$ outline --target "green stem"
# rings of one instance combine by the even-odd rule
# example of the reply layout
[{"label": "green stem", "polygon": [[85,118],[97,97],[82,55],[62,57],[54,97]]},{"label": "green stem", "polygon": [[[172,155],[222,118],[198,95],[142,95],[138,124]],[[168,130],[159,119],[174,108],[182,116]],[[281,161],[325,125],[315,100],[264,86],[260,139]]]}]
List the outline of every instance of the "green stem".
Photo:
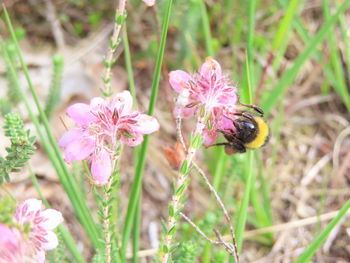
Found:
[{"label": "green stem", "polygon": [[200,5],[203,28],[204,35],[206,48],[206,52],[207,56],[214,56],[214,53],[212,45],[212,40],[210,28],[210,24],[207,10],[205,5],[205,1],[203,0],[199,0]]},{"label": "green stem", "polygon": [[[135,177],[131,187],[130,196],[126,215],[124,225],[122,236],[122,241],[121,254],[122,262],[126,262],[126,251],[129,238],[130,238],[131,230],[133,224],[137,206],[141,192],[142,186],[142,180],[146,157],[150,136],[146,135],[140,151],[136,168]],[[173,0],[168,0],[168,5],[165,14],[162,29],[161,39],[156,62],[153,79],[151,94],[148,112],[149,115],[153,115],[154,110],[157,98],[161,73],[161,68],[163,60],[164,53],[166,40],[170,18],[171,11]]]},{"label": "green stem", "polygon": [[132,67],[132,62],[131,57],[129,44],[128,39],[127,28],[125,25],[123,28],[123,41],[124,49],[125,65],[126,67],[129,84],[129,89],[132,96],[133,97],[134,105],[137,105],[136,92],[135,84],[134,79],[134,75]]},{"label": "green stem", "polygon": [[169,207],[169,214],[167,222],[167,226],[163,238],[163,243],[160,249],[158,257],[162,263],[167,263],[171,258],[171,250],[173,239],[176,234],[177,222],[178,216],[181,211],[183,207],[183,201],[184,193],[187,187],[188,183],[188,176],[190,172],[192,164],[192,161],[195,156],[197,150],[201,145],[203,141],[202,134],[204,128],[208,117],[206,112],[202,113],[204,114],[200,114],[197,120],[196,128],[191,137],[190,145],[188,149],[186,157],[182,164],[178,174],[176,178],[175,186],[175,190]]},{"label": "green stem", "polygon": [[[245,175],[246,175],[244,195],[242,201],[239,211],[236,227],[236,238],[237,242],[238,252],[241,252],[243,241],[243,236],[245,228],[246,221],[247,219],[248,209],[253,180],[253,169],[252,171],[253,164],[253,160],[254,156],[252,151],[247,152],[247,158],[245,163],[246,169]],[[247,100],[246,103],[251,104],[253,100],[252,97],[251,83],[251,79],[249,61],[246,56],[246,67],[247,81],[247,85],[244,91],[245,96]]]}]

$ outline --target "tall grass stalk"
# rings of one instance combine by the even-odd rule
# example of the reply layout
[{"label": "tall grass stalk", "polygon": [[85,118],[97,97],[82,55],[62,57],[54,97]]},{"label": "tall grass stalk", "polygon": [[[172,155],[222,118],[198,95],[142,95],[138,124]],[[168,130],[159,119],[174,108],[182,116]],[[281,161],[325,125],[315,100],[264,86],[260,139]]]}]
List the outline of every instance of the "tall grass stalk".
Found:
[{"label": "tall grass stalk", "polygon": [[[253,176],[253,160],[254,154],[252,151],[248,151],[247,153],[245,165],[245,186],[244,193],[240,208],[238,213],[237,222],[235,227],[236,231],[236,238],[237,242],[238,252],[241,252],[242,247],[243,243],[243,237],[247,216],[250,196],[250,192],[252,188]],[[250,79],[250,67],[248,59],[246,57],[246,67],[247,85],[244,91],[245,96],[246,100],[245,102],[251,104],[252,102],[251,77]]]},{"label": "tall grass stalk", "polygon": [[[142,179],[150,137],[149,135],[146,135],[139,151],[137,160],[135,176],[131,187],[129,201],[128,205],[127,212],[124,222],[124,226],[122,234],[122,244],[120,253],[123,263],[126,259],[126,253],[128,241],[130,237],[131,231],[132,226],[136,215],[136,209],[138,205],[140,198],[142,187]],[[168,0],[168,3],[164,18],[161,35],[161,38],[157,55],[156,63],[153,78],[151,94],[148,111],[148,115],[153,115],[157,98],[161,73],[161,68],[163,60],[164,53],[166,40],[170,18],[171,11],[173,0]]]},{"label": "tall grass stalk", "polygon": [[[137,109],[139,107],[137,106],[136,89],[134,79],[134,75],[132,67],[132,63],[129,44],[128,37],[127,28],[125,25],[123,28],[123,39],[124,51],[125,63],[127,71],[129,85],[129,89],[134,101],[133,107]],[[142,210],[141,203],[143,201],[139,200],[136,209],[136,216],[134,217],[133,228],[133,239],[132,237],[133,244],[132,249],[133,253],[132,262],[137,263],[139,262],[139,258],[137,254],[139,249],[140,233],[141,235],[140,229],[141,225],[141,208]],[[134,151],[134,163],[138,162],[137,161],[138,152],[139,148],[135,146]],[[143,197],[140,194],[140,199]]]},{"label": "tall grass stalk", "polygon": [[210,23],[207,9],[204,0],[199,0],[200,5],[200,9],[202,21],[204,37],[205,41],[206,49],[206,55],[209,56],[213,56],[214,54],[214,50],[212,44],[213,43],[211,35],[210,27]]}]

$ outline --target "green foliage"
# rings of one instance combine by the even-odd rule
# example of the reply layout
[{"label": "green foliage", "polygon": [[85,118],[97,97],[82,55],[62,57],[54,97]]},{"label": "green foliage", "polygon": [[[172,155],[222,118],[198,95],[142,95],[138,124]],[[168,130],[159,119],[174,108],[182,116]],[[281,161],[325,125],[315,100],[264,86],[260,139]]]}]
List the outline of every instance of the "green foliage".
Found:
[{"label": "green foliage", "polygon": [[88,20],[90,25],[94,27],[95,27],[99,25],[101,20],[102,14],[101,12],[93,12],[89,14],[88,15]]},{"label": "green foliage", "polygon": [[16,203],[14,199],[8,195],[6,195],[6,197],[1,196],[0,201],[0,222],[4,224],[9,225],[11,224],[13,219],[13,215],[15,211]]},{"label": "green foliage", "polygon": [[173,258],[173,262],[176,263],[194,263],[197,255],[198,253],[198,242],[190,240],[190,241],[181,242],[178,247],[177,251],[174,255]]},{"label": "green foliage", "polygon": [[4,116],[11,111],[11,104],[9,100],[5,98],[0,98],[0,113],[3,117]]},{"label": "green foliage", "polygon": [[[98,211],[97,213],[101,223],[100,230],[103,234],[100,240],[102,248],[109,246],[111,247],[111,256],[112,262],[119,262],[119,254],[118,254],[115,229],[116,229],[116,220],[117,216],[116,209],[117,211],[116,196],[116,189],[119,189],[118,185],[119,183],[119,171],[114,171],[110,179],[112,182],[103,187],[102,191],[98,193],[98,189],[94,189],[96,199],[98,200]],[[105,262],[106,254],[106,250],[104,249],[98,249],[94,258],[94,262]],[[106,237],[108,235],[110,235],[109,241],[107,244]],[[115,219],[112,222],[111,218]],[[106,225],[108,226],[106,229]]]},{"label": "green foliage", "polygon": [[47,118],[50,118],[55,108],[58,104],[60,100],[61,83],[63,70],[63,57],[58,54],[53,57],[53,73],[50,88],[49,93],[46,99],[45,112]]},{"label": "green foliage", "polygon": [[[8,99],[11,104],[15,106],[18,104],[21,98],[20,96],[20,92],[18,88],[15,83],[14,77],[15,79],[15,77],[10,71],[8,63],[6,66],[6,77],[8,82],[7,91]],[[15,50],[15,46],[11,43],[6,44],[6,49],[10,60],[13,65],[16,65]]]},{"label": "green foliage", "polygon": [[56,235],[58,239],[58,246],[53,250],[49,251],[48,255],[49,257],[49,262],[52,263],[60,263],[64,262],[66,263],[71,262],[69,258],[67,257],[66,252],[66,248],[62,239],[62,233],[61,235],[60,231],[55,231]]},{"label": "green foliage", "polygon": [[30,137],[29,130],[25,131],[23,122],[18,114],[12,113],[8,113],[5,117],[5,121],[4,130],[5,136],[9,137],[11,142],[11,146],[6,148],[7,154],[6,158],[0,156],[0,183],[2,184],[4,179],[9,182],[10,180],[9,174],[13,172],[19,172],[20,170],[26,163],[34,153],[35,148],[34,144],[35,140],[34,136]]}]

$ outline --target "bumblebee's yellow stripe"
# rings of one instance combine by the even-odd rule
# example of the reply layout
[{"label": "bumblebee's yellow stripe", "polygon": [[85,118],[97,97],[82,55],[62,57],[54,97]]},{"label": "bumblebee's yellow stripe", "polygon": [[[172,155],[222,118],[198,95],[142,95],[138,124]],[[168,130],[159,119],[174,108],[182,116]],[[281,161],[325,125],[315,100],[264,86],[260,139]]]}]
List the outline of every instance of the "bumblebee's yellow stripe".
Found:
[{"label": "bumblebee's yellow stripe", "polygon": [[263,146],[268,137],[269,133],[269,128],[264,119],[259,117],[256,117],[254,118],[257,123],[258,128],[258,132],[256,138],[252,141],[249,143],[245,144],[245,147],[252,149],[255,149],[260,147]]}]

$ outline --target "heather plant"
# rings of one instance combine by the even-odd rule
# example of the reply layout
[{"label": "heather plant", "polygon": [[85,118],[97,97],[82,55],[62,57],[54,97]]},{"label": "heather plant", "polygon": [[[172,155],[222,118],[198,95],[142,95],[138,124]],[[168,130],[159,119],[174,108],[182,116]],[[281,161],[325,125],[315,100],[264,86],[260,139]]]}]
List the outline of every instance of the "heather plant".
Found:
[{"label": "heather plant", "polygon": [[[235,263],[249,262],[251,258],[271,261],[283,238],[276,239],[276,233],[311,221],[321,226],[321,220],[333,220],[311,235],[305,235],[295,251],[285,248],[282,261],[309,262],[325,242],[329,246],[334,240],[340,225],[350,208],[350,201],[339,202],[342,208],[322,217],[328,181],[322,181],[323,193],[319,206],[299,206],[299,202],[290,189],[284,189],[283,196],[300,214],[319,209],[317,217],[276,226],[274,211],[275,207],[271,173],[284,177],[277,164],[289,151],[279,150],[281,138],[294,136],[290,131],[283,133],[282,127],[296,120],[284,118],[291,112],[319,102],[334,100],[337,93],[343,111],[349,111],[349,93],[346,88],[349,77],[350,50],[346,25],[350,0],[330,2],[323,0],[320,8],[324,14],[324,20],[313,37],[302,18],[303,1],[273,0],[270,8],[255,0],[245,2],[233,1],[174,0],[158,1],[151,0],[135,1],[119,0],[111,27],[100,26],[105,18],[101,10],[96,10],[99,1],[67,1],[80,9],[62,14],[47,0],[47,15],[60,50],[66,44],[61,34],[72,31],[74,35],[68,42],[83,36],[89,28],[100,31],[102,35],[111,34],[102,63],[102,70],[94,68],[92,73],[100,72],[101,84],[87,102],[77,96],[78,100],[63,109],[72,125],[66,125],[64,118],[57,122],[54,117],[60,109],[61,97],[63,93],[63,57],[67,68],[73,63],[65,53],[53,55],[51,83],[44,104],[40,87],[34,83],[18,41],[21,37],[15,30],[4,3],[3,12],[10,39],[0,38],[7,89],[0,101],[0,109],[4,117],[3,131],[8,144],[0,158],[0,263],[55,262],[137,263],[142,262],[180,263],[209,262]],[[240,109],[248,105],[271,122],[272,135],[271,150],[265,151],[272,156],[267,162],[259,150],[228,156],[232,151],[221,135],[230,135],[235,138],[239,131],[235,123],[241,117],[249,118],[251,111]],[[58,204],[46,199],[43,182],[35,173],[31,159],[36,151],[43,151],[50,161],[62,191],[55,193],[69,209],[49,208]],[[306,93],[303,82],[299,90],[291,89],[291,85],[307,63],[315,60],[319,64],[312,74],[324,68],[324,82],[320,95],[302,103],[295,99],[290,102],[285,94],[301,92],[296,98],[302,99]],[[142,176],[146,173],[162,185],[167,185],[160,175],[165,171],[172,175],[163,206],[159,200],[156,207],[149,206],[149,195],[143,199],[143,191],[148,189]],[[31,181],[39,197],[24,198],[14,192],[16,173],[29,173]],[[161,163],[162,149],[149,138],[154,135],[162,140],[170,129],[172,138],[177,140],[174,148],[164,147],[164,154],[170,165],[161,168],[147,167],[147,161]],[[323,142],[321,149],[327,154],[308,173],[307,179],[293,180],[293,190],[300,184],[302,193],[311,176],[316,176],[331,158],[330,146]],[[346,128],[337,138],[332,157],[339,174],[346,174],[348,167],[339,165],[341,145],[350,131]],[[288,49],[293,49],[290,38],[293,33],[298,35],[296,56],[283,66],[281,59]],[[127,90],[120,90],[115,83],[124,81],[113,74],[124,62],[127,76]],[[157,229],[142,224],[143,212],[157,215]],[[54,134],[58,124],[66,130],[59,139]],[[346,118],[334,117],[338,125],[348,124]],[[260,27],[266,28],[267,34],[262,36],[255,32]],[[321,52],[322,43],[329,44],[328,52]],[[155,32],[150,41],[147,37],[150,27]],[[332,33],[337,24],[340,30],[340,35]],[[31,124],[36,129],[30,132],[25,127]],[[149,68],[153,61],[154,67],[152,78]],[[322,121],[327,121],[328,115],[322,112]],[[247,252],[249,247],[254,247],[256,254]],[[275,29],[273,20],[280,16]],[[195,198],[205,191],[205,198]],[[74,218],[66,217],[64,213],[74,214]],[[172,113],[162,115],[165,108]],[[91,46],[83,55],[93,51]],[[84,4],[88,7],[84,18]],[[140,11],[152,15],[151,19]],[[309,157],[316,154],[310,150]]]}]

